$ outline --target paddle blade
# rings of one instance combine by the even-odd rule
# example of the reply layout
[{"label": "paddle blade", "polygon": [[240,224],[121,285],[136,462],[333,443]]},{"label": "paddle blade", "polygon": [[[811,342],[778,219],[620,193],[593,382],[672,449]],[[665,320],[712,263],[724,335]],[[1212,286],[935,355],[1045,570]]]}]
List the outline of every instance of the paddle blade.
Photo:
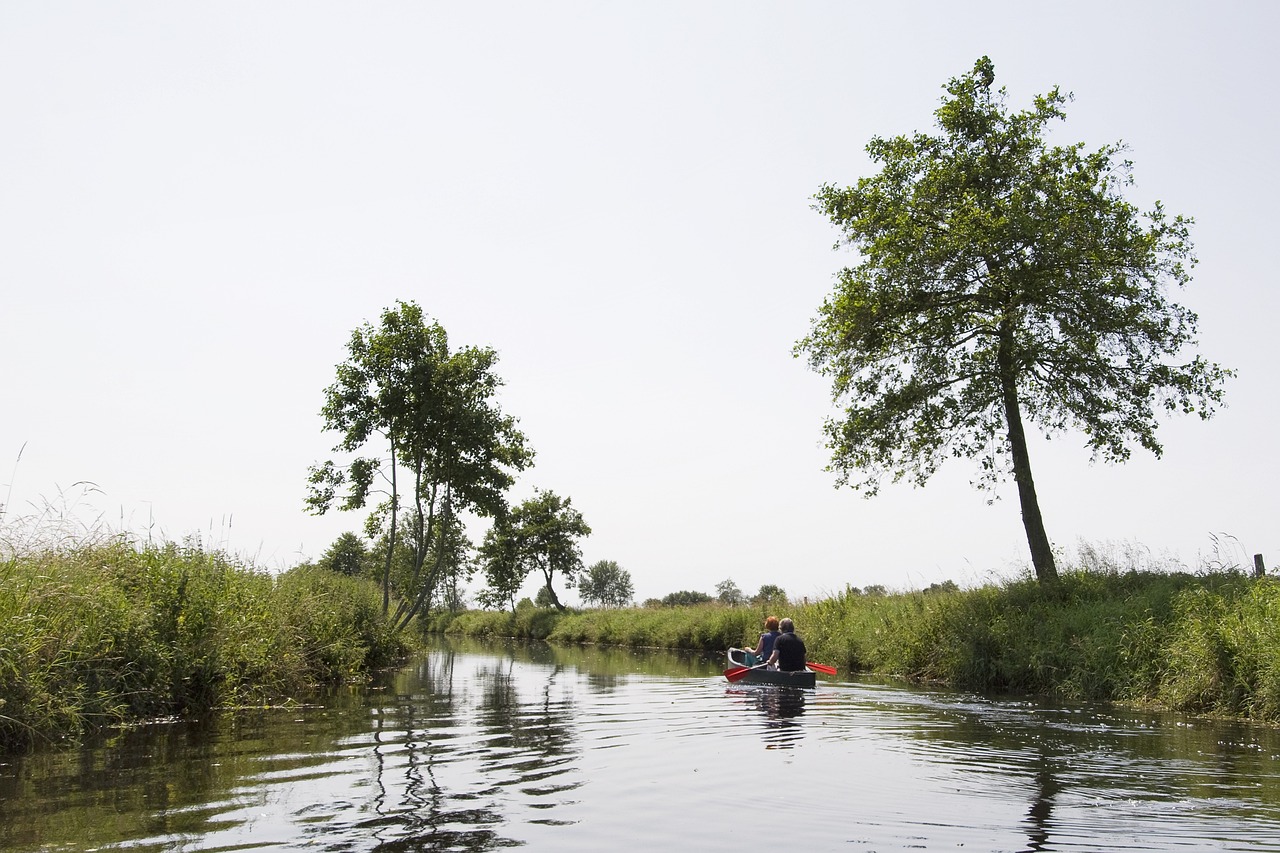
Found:
[{"label": "paddle blade", "polygon": [[830,675],[837,675],[837,670],[835,667],[812,662],[806,662],[806,664],[811,670]]},{"label": "paddle blade", "polygon": [[753,670],[764,668],[768,664],[762,663],[754,666],[733,668],[724,670],[724,675],[731,683],[735,683],[746,677],[747,674]]}]

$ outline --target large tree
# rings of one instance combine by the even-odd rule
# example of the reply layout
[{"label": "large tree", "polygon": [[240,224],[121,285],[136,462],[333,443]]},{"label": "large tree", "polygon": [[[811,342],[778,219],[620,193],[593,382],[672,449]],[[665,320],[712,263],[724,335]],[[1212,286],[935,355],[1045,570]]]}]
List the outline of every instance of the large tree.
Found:
[{"label": "large tree", "polygon": [[[352,456],[341,467],[330,460],[311,469],[307,505],[313,513],[324,513],[336,502],[344,511],[364,507],[374,493],[383,495],[365,529],[383,543],[384,612],[389,610],[395,555],[406,544],[411,554],[406,573],[397,572],[399,600],[394,621],[402,626],[429,606],[440,582],[454,569],[445,562],[459,551],[448,538],[456,533],[460,512],[494,517],[506,511],[505,492],[533,457],[514,419],[503,414],[494,399],[501,383],[493,369],[498,357],[492,349],[468,347],[450,352],[446,331],[436,322],[428,320],[417,304],[401,302],[383,312],[379,326],[367,322],[351,333],[347,360],[337,366],[337,380],[326,390],[322,414],[327,429],[342,435],[335,450]],[[375,456],[353,456],[372,447]],[[402,535],[401,518],[408,520]]]},{"label": "large tree", "polygon": [[1054,559],[1037,500],[1024,424],[1035,423],[1047,436],[1069,429],[1082,430],[1095,459],[1125,461],[1132,441],[1160,456],[1156,416],[1163,410],[1213,415],[1230,371],[1185,352],[1196,343],[1197,315],[1167,298],[1168,289],[1187,285],[1194,262],[1187,218],[1167,215],[1159,202],[1143,214],[1122,195],[1132,173],[1121,143],[1086,152],[1084,144],[1049,145],[1043,136],[1049,121],[1063,119],[1066,97],[1055,88],[1021,112],[1008,111],[1006,89],[994,89],[994,64],[983,56],[971,72],[950,81],[936,115],[939,133],[872,139],[865,150],[881,168],[850,187],[823,185],[814,206],[841,229],[843,243],[858,251],[861,262],[838,273],[835,288],[795,351],[833,382],[833,399],[844,411],[826,423],[831,466],[840,481],[874,495],[884,476],[923,484],[948,457],[979,458],[985,487],[1013,473],[1035,572],[1042,582],[1057,578]]},{"label": "large tree", "polygon": [[572,507],[571,498],[563,498],[550,491],[539,491],[534,495],[495,521],[479,551],[489,587],[479,596],[482,602],[492,605],[510,602],[514,608],[515,595],[529,573],[536,570],[542,574],[544,587],[556,609],[565,610],[554,590],[553,581],[558,574],[566,587],[573,587],[583,567],[578,540],[592,533],[580,512]]}]

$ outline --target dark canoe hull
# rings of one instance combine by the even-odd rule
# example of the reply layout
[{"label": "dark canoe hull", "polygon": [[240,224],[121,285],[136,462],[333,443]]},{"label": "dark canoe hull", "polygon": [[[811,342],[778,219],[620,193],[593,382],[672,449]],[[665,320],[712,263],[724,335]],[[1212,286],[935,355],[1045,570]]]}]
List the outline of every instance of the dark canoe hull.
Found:
[{"label": "dark canoe hull", "polygon": [[776,685],[807,689],[813,689],[816,685],[816,674],[812,671],[807,670],[791,672],[765,669],[752,669],[739,683]]},{"label": "dark canoe hull", "polygon": [[[786,672],[760,667],[749,670],[744,677],[734,683],[741,684],[761,684],[813,689],[816,685],[816,674],[811,670],[807,669],[800,671]],[[727,655],[730,668],[745,666],[745,653],[743,649],[730,648]]]}]

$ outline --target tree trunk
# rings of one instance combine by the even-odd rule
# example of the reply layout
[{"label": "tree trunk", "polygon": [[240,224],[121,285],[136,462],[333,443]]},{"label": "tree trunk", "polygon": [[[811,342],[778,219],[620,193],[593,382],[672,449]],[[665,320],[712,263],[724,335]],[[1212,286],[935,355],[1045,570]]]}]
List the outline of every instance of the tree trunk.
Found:
[{"label": "tree trunk", "polygon": [[391,447],[391,521],[388,539],[388,545],[383,574],[383,617],[389,614],[390,590],[390,579],[396,541],[397,529],[398,503],[396,455],[395,444],[395,435],[393,431],[390,435]]},{"label": "tree trunk", "polygon": [[1037,579],[1042,585],[1057,582],[1058,575],[1049,540],[1044,525],[1033,480],[1025,433],[1021,417],[1013,355],[1013,338],[1011,324],[1007,319],[1001,325],[998,356],[1004,408],[1015,481],[1017,485],[1023,522]]},{"label": "tree trunk", "polygon": [[565,605],[561,603],[552,586],[552,577],[544,569],[545,587],[553,604],[561,613],[567,609]]},{"label": "tree trunk", "polygon": [[[438,537],[436,558],[432,569],[425,580],[420,583],[412,606],[396,624],[398,630],[404,629],[419,611],[430,613],[430,601],[439,579],[444,558],[445,537],[452,512],[451,505],[451,486],[446,485],[444,504],[438,525],[435,510],[435,487],[433,486],[431,501],[430,519],[426,525],[429,536],[434,525]],[[425,546],[419,558],[419,570],[415,575],[415,583],[420,579],[422,564],[425,560],[426,552]]]}]

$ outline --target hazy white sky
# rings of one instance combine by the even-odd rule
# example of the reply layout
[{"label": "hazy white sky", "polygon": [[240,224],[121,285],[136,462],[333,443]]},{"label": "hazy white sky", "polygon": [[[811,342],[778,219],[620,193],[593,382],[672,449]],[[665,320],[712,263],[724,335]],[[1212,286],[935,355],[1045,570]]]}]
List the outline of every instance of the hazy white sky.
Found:
[{"label": "hazy white sky", "polygon": [[1130,143],[1137,182],[1131,198],[1195,217],[1199,264],[1192,286],[1174,297],[1201,313],[1201,352],[1240,371],[1216,420],[1167,419],[1162,461],[1140,452],[1124,467],[1092,466],[1077,434],[1033,446],[1033,463],[1050,538],[1070,550],[1082,540],[1196,562],[1214,556],[1214,535],[1243,563],[1259,552],[1280,569],[1276,448],[1279,301],[1275,267],[1280,6],[1270,3],[453,2],[6,2],[0,5],[0,496],[7,523],[64,507],[77,518],[178,540],[190,534],[274,569],[316,556],[363,515],[303,513],[307,466],[331,455],[318,411],[351,330],[398,300],[415,300],[447,329],[454,344],[497,348],[504,410],[517,417],[539,456],[512,497],[546,488],[571,497],[595,531],[584,544],[585,560],[615,559],[633,574],[639,599],[734,579],[747,593],[775,582],[797,597],[875,583],[898,589],[1011,576],[1029,561],[1012,484],[989,506],[967,461],[951,462],[924,490],[892,485],[871,501],[834,488],[821,440],[829,388],[791,354],[841,267],[854,262],[809,199],[823,182],[852,183],[870,168],[862,149],[869,137],[930,129],[943,84],[987,53],[1016,106],[1056,84],[1076,94],[1058,139]]}]

